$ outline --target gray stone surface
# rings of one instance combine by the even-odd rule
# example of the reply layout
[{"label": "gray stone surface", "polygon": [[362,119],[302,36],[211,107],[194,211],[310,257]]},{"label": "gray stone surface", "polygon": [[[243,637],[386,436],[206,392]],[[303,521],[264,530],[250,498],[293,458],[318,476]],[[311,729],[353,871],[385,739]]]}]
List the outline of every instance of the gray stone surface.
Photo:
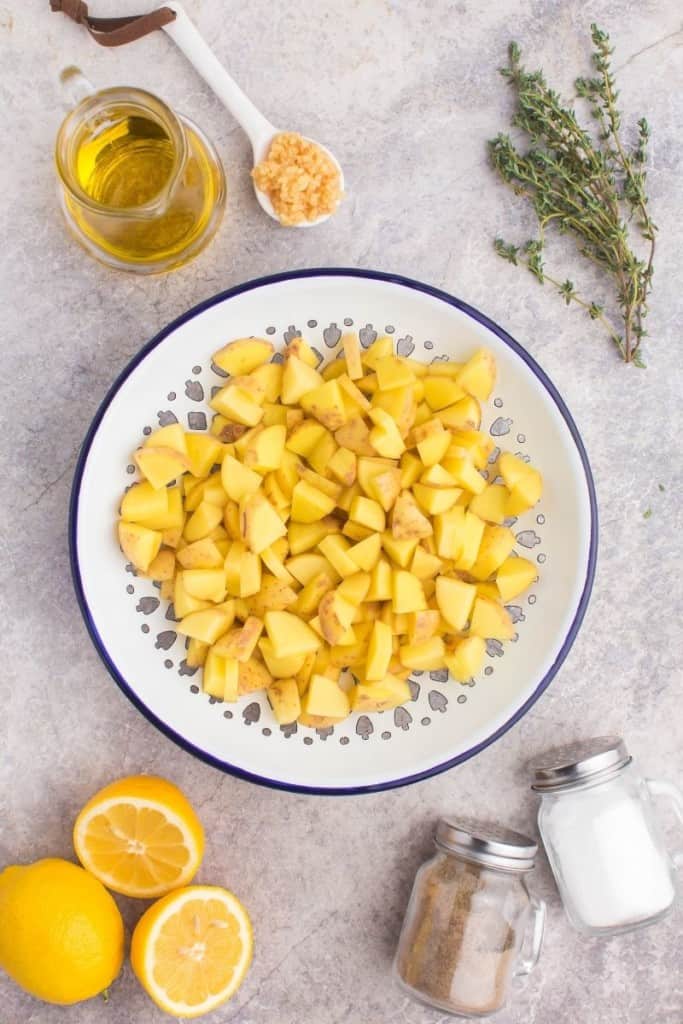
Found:
[{"label": "gray stone surface", "polygon": [[[403,998],[389,980],[390,961],[414,871],[429,850],[433,821],[441,811],[483,812],[522,829],[533,829],[535,801],[526,784],[523,762],[552,742],[611,731],[623,734],[649,774],[680,773],[681,543],[680,379],[681,277],[677,223],[681,216],[681,11],[675,0],[502,0],[498,3],[392,0],[222,3],[217,0],[187,0],[190,13],[250,95],[282,126],[297,128],[332,144],[344,164],[350,194],[337,218],[312,232],[279,231],[259,210],[249,187],[249,146],[238,128],[163,35],[108,53],[64,19],[48,14],[48,0],[0,0],[0,83],[4,137],[0,176],[2,316],[3,528],[0,533],[3,672],[0,681],[0,864],[72,853],[69,832],[75,813],[94,788],[126,772],[157,772],[176,780],[194,801],[207,828],[208,846],[199,878],[232,886],[252,911],[256,931],[256,961],[233,1003],[211,1017],[215,1024],[434,1024],[443,1018]],[[600,505],[601,547],[594,597],[578,642],[550,690],[518,726],[474,760],[438,778],[400,791],[355,799],[318,799],[270,792],[220,774],[176,748],[141,717],[113,685],[85,634],[69,579],[66,522],[71,477],[79,444],[108,385],[145,340],[192,304],[238,281],[287,268],[337,264],[370,267],[415,275],[471,301],[509,328],[549,372],[573,410],[593,463]],[[622,368],[596,327],[493,254],[490,241],[497,232],[523,239],[529,217],[486,167],[484,140],[506,124],[510,101],[495,71],[512,33],[565,90],[586,66],[588,24],[595,19],[613,32],[624,107],[632,118],[647,113],[654,135],[650,188],[655,218],[661,226],[647,372]],[[52,142],[61,114],[55,81],[61,66],[78,62],[99,85],[135,84],[157,92],[194,118],[215,141],[226,166],[230,190],[228,216],[213,246],[192,265],[167,277],[146,280],[113,273],[92,262],[66,237],[55,200]],[[571,932],[542,858],[535,885],[551,904],[546,946],[539,969],[498,1020],[503,1024],[674,1024],[683,1018],[680,966],[681,910],[655,928],[606,942],[587,941]],[[1,1024],[162,1022],[126,967],[106,1006],[99,999],[66,1011],[39,1004],[0,978]],[[134,11],[146,6],[135,0],[92,0],[93,14]],[[583,280],[573,257],[557,245],[558,263]],[[141,912],[138,904],[122,901],[129,926]]]}]

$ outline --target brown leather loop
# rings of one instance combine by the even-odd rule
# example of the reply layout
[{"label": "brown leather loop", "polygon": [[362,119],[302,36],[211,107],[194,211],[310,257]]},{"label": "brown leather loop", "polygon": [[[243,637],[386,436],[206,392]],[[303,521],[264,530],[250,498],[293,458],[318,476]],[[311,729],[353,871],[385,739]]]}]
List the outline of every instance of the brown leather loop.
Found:
[{"label": "brown leather loop", "polygon": [[114,18],[97,18],[89,16],[87,4],[79,0],[50,0],[51,11],[63,13],[76,22],[85,26],[94,40],[103,46],[112,47],[123,45],[137,40],[175,20],[176,13],[168,7],[162,7],[143,15]]}]

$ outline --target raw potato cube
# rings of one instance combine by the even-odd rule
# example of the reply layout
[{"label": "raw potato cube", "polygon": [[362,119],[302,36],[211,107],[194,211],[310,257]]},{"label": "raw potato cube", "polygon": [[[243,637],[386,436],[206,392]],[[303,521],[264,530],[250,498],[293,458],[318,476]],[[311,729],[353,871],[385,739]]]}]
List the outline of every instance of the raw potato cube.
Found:
[{"label": "raw potato cube", "polygon": [[390,466],[370,477],[367,484],[367,493],[378,502],[385,511],[389,511],[394,505],[402,488],[401,477],[401,472],[396,466]]},{"label": "raw potato cube", "polygon": [[442,570],[443,564],[443,560],[435,555],[429,553],[419,545],[415,550],[410,567],[410,571],[421,580],[431,579],[439,574]]},{"label": "raw potato cube", "polygon": [[383,391],[412,386],[416,379],[410,367],[405,364],[403,360],[392,355],[387,355],[377,360],[374,367],[377,377],[379,389]]},{"label": "raw potato cube", "polygon": [[428,514],[433,516],[447,511],[454,506],[462,491],[457,488],[433,487],[419,483],[415,483],[412,489],[414,496],[423,510]]},{"label": "raw potato cube", "polygon": [[340,644],[350,629],[355,607],[342,597],[335,593],[326,593],[320,601],[317,617],[322,635],[326,642],[331,645]]},{"label": "raw potato cube", "polygon": [[240,662],[245,662],[250,659],[263,630],[263,621],[253,616],[248,616],[240,629],[234,629],[225,634],[215,645],[214,650],[226,657],[234,659]]},{"label": "raw potato cube", "polygon": [[316,368],[318,364],[318,357],[308,344],[303,337],[299,336],[292,339],[286,347],[285,354],[288,358],[294,356],[311,367]]},{"label": "raw potato cube", "polygon": [[336,504],[333,498],[314,487],[305,480],[301,480],[295,485],[292,495],[291,517],[294,521],[308,524],[316,522],[332,512]]},{"label": "raw potato cube", "polygon": [[464,514],[461,531],[459,535],[459,549],[454,561],[456,569],[471,572],[480,550],[486,526],[478,517],[468,510]]},{"label": "raw potato cube", "polygon": [[195,639],[191,639],[187,648],[186,661],[187,665],[194,668],[201,667],[205,664],[208,652],[210,649],[209,645]]},{"label": "raw potato cube", "polygon": [[371,578],[370,587],[367,594],[367,601],[386,601],[391,600],[392,592],[392,572],[390,564],[385,558],[380,557],[371,572]]},{"label": "raw potato cube", "polygon": [[235,662],[238,667],[238,694],[239,696],[260,690],[267,689],[272,685],[273,680],[265,665],[260,661],[253,657],[244,662]]},{"label": "raw potato cube", "polygon": [[234,617],[225,607],[220,608],[209,608],[191,613],[183,618],[177,627],[177,631],[182,634],[201,641],[208,644],[213,645],[218,639],[232,624]]},{"label": "raw potato cube", "polygon": [[494,442],[492,438],[477,430],[465,428],[451,431],[453,454],[460,454],[464,451],[469,453],[477,469],[485,469],[494,448]]},{"label": "raw potato cube", "polygon": [[300,397],[300,406],[312,415],[331,431],[335,431],[344,425],[347,419],[342,393],[337,380],[323,382],[319,387],[308,391]]},{"label": "raw potato cube", "polygon": [[150,564],[145,574],[148,578],[158,582],[168,582],[173,580],[175,575],[175,552],[162,548]]},{"label": "raw potato cube", "polygon": [[177,571],[174,583],[173,604],[176,617],[182,619],[191,613],[209,607],[209,602],[197,599],[188,594],[184,587],[183,580],[184,573],[181,571]]},{"label": "raw potato cube", "polygon": [[510,453],[502,453],[498,460],[498,469],[510,491],[510,496],[507,503],[506,512],[507,516],[516,516],[531,508],[540,500],[542,493],[542,477],[538,471]]},{"label": "raw potato cube", "polygon": [[189,595],[203,601],[209,601],[216,604],[224,600],[226,593],[226,578],[224,568],[218,569],[188,569],[183,572],[183,587]]},{"label": "raw potato cube", "polygon": [[516,597],[529,587],[538,577],[537,568],[532,562],[522,557],[508,557],[500,566],[496,574],[496,584],[501,600],[505,603]]},{"label": "raw potato cube", "polygon": [[444,376],[429,376],[424,377],[424,396],[425,400],[432,410],[437,411],[454,403],[465,397],[465,391],[456,381]]},{"label": "raw potato cube", "polygon": [[467,361],[456,377],[456,382],[470,395],[482,401],[487,400],[492,393],[496,377],[496,366],[494,358],[491,352],[482,348]]},{"label": "raw potato cube", "polygon": [[166,488],[156,489],[147,481],[134,484],[124,495],[121,504],[121,518],[127,522],[143,522],[147,520],[165,516],[168,511],[168,498],[169,492]]},{"label": "raw potato cube", "polygon": [[369,572],[360,572],[352,576],[348,577],[339,584],[336,588],[336,593],[352,604],[356,606],[360,605],[366,598],[370,585],[371,577]]},{"label": "raw potato cube", "polygon": [[386,356],[393,354],[393,343],[391,337],[385,335],[377,338],[370,348],[362,353],[362,360],[365,367],[374,371],[378,360]]},{"label": "raw potato cube", "polygon": [[264,428],[251,438],[245,447],[243,459],[244,465],[264,475],[280,466],[285,445],[286,435],[286,427],[282,425],[272,425]]},{"label": "raw potato cube", "polygon": [[379,455],[388,458],[400,458],[406,447],[396,424],[389,414],[382,409],[372,408],[369,413],[370,418],[375,425],[369,433],[369,442]]},{"label": "raw potato cube", "polygon": [[403,570],[394,570],[392,582],[392,608],[394,613],[398,614],[425,610],[427,605],[421,581],[410,572]]},{"label": "raw potato cube", "polygon": [[400,486],[404,489],[409,489],[420,477],[423,472],[423,464],[421,460],[411,452],[406,452],[401,456],[400,465]]},{"label": "raw potato cube", "polygon": [[515,537],[512,531],[507,527],[486,524],[476,560],[468,570],[475,579],[483,581],[489,578],[503,563],[507,559],[515,545]]},{"label": "raw potato cube", "polygon": [[344,537],[338,534],[326,537],[318,544],[319,551],[324,555],[342,579],[355,574],[360,567],[348,554],[350,546]]},{"label": "raw potato cube", "polygon": [[486,648],[485,640],[478,636],[471,636],[457,641],[451,653],[447,652],[445,657],[446,665],[453,678],[462,683],[466,683],[480,672],[484,660]]},{"label": "raw potato cube", "polygon": [[256,492],[260,487],[262,482],[259,474],[245,466],[231,455],[225,455],[221,467],[221,479],[224,490],[232,501],[239,502],[244,498]]},{"label": "raw potato cube", "polygon": [[305,586],[318,575],[325,573],[336,580],[337,575],[329,560],[322,553],[308,552],[292,557],[286,562],[286,568],[298,583]]},{"label": "raw potato cube", "polygon": [[161,545],[161,533],[147,528],[138,524],[128,523],[121,520],[118,525],[118,537],[121,548],[125,556],[139,571],[146,572],[158,553]]},{"label": "raw potato cube", "polygon": [[271,363],[261,365],[254,370],[250,372],[251,377],[259,383],[263,389],[265,397],[266,403],[275,403],[278,401],[282,387],[282,381],[284,368],[281,364]]},{"label": "raw potato cube", "polygon": [[366,572],[370,572],[378,562],[381,553],[382,541],[380,534],[374,533],[352,546],[348,551],[348,558],[360,569]]},{"label": "raw potato cube", "polygon": [[285,447],[290,451],[307,459],[326,433],[326,428],[315,420],[309,419],[304,419],[292,429],[287,438]]},{"label": "raw potato cube", "polygon": [[442,621],[439,611],[431,609],[429,610],[411,613],[408,618],[408,629],[407,636],[409,645],[414,645],[419,644],[437,634]]},{"label": "raw potato cube", "polygon": [[468,456],[450,456],[443,459],[443,466],[453,478],[456,484],[476,495],[481,494],[487,487],[486,482]]},{"label": "raw potato cube", "polygon": [[297,598],[296,592],[287,584],[267,574],[262,576],[261,588],[258,593],[248,598],[247,602],[249,613],[262,619],[267,611],[272,611],[284,610],[292,606]]},{"label": "raw potato cube", "polygon": [[361,361],[361,350],[358,335],[354,333],[348,333],[342,336],[342,344],[348,375],[353,380],[360,379],[363,375],[363,369]]},{"label": "raw potato cube", "polygon": [[202,682],[204,692],[220,700],[233,701],[237,699],[237,685],[238,675],[236,662],[231,662],[211,647],[206,656],[203,672]]},{"label": "raw potato cube", "polygon": [[307,460],[312,468],[319,474],[326,474],[328,469],[328,464],[338,447],[333,435],[326,429],[322,439],[310,454]]},{"label": "raw potato cube", "polygon": [[386,676],[393,652],[392,639],[392,632],[389,626],[380,621],[375,621],[373,627],[368,648],[365,678],[369,680],[381,680]]},{"label": "raw potato cube", "polygon": [[359,683],[351,692],[351,707],[354,712],[364,712],[387,711],[406,703],[412,699],[409,684],[404,680],[388,674],[382,681],[377,682]]},{"label": "raw potato cube", "polygon": [[265,612],[265,627],[276,657],[281,658],[296,654],[301,655],[318,649],[321,643],[320,638],[309,625],[296,616],[286,611],[271,610]]},{"label": "raw potato cube", "polygon": [[237,596],[244,598],[252,596],[258,593],[261,588],[262,568],[262,564],[258,555],[250,551],[245,551],[242,555],[239,564],[238,571],[239,587]]},{"label": "raw potato cube", "polygon": [[187,457],[188,453],[185,433],[179,423],[174,423],[158,429],[149,435],[144,442],[144,446],[154,448],[165,447],[170,448]]},{"label": "raw potato cube", "polygon": [[141,473],[155,489],[162,489],[189,469],[189,461],[187,456],[169,447],[144,447],[134,453],[133,459]]},{"label": "raw potato cube", "polygon": [[470,630],[471,635],[491,639],[496,639],[501,641],[510,640],[515,636],[514,626],[506,609],[495,601],[479,596],[475,600],[472,615]]},{"label": "raw potato cube", "polygon": [[252,337],[244,339],[238,339],[229,343],[213,355],[213,363],[225,372],[231,375],[240,375],[247,374],[269,361],[274,351],[272,343],[263,339]]},{"label": "raw potato cube", "polygon": [[420,459],[425,467],[429,467],[439,463],[446,453],[451,443],[450,433],[444,429],[440,421],[436,419],[427,422],[419,427],[414,428],[413,433]]},{"label": "raw potato cube", "polygon": [[485,521],[498,525],[502,524],[508,513],[506,511],[509,495],[507,488],[499,484],[490,484],[477,495],[473,497],[469,505],[470,511]]},{"label": "raw potato cube", "polygon": [[348,696],[339,686],[336,682],[323,675],[314,674],[310,681],[308,689],[302,701],[303,714],[323,717],[340,721],[347,717],[350,712],[350,706]]},{"label": "raw potato cube", "polygon": [[282,726],[296,721],[301,712],[301,702],[297,683],[294,678],[284,678],[274,681],[268,688],[267,695],[277,722]]},{"label": "raw potato cube", "polygon": [[321,572],[310,580],[299,593],[295,604],[292,610],[302,617],[308,619],[314,615],[322,599],[334,586],[334,581],[331,575],[325,572]]},{"label": "raw potato cube", "polygon": [[388,556],[398,565],[403,568],[407,568],[410,563],[419,542],[418,537],[403,539],[397,539],[392,533],[385,531],[382,535],[382,546]]},{"label": "raw potato cube", "polygon": [[359,496],[353,499],[349,512],[350,519],[367,527],[371,530],[381,532],[385,529],[386,523],[384,510],[379,503],[369,498]]},{"label": "raw potato cube", "polygon": [[403,666],[412,670],[420,670],[435,671],[445,667],[445,647],[443,639],[438,636],[434,636],[416,644],[403,646],[399,650],[399,656]]},{"label": "raw potato cube", "polygon": [[220,507],[208,502],[202,501],[185,525],[184,538],[189,543],[202,539],[212,532],[221,522],[223,518],[223,513]]},{"label": "raw potato cube", "polygon": [[476,398],[469,396],[439,411],[439,418],[445,428],[449,430],[470,429],[478,430],[481,423],[481,409]]},{"label": "raw potato cube", "polygon": [[440,576],[436,580],[436,601],[442,617],[455,632],[463,630],[470,616],[476,595],[476,587],[454,577]]},{"label": "raw potato cube", "polygon": [[[151,529],[156,529],[164,531],[171,530],[178,530],[182,531],[185,521],[181,491],[179,486],[165,489],[157,493],[165,493],[167,497],[167,511],[162,513],[139,520],[139,524]],[[176,546],[179,538],[175,538],[177,542],[173,545],[166,539],[162,542],[170,546]]]},{"label": "raw potato cube", "polygon": [[336,500],[341,496],[343,489],[341,485],[320,474],[312,469],[304,468],[300,471],[301,477],[314,487]]},{"label": "raw potato cube", "polygon": [[342,373],[337,379],[341,391],[347,418],[353,418],[359,415],[359,409],[365,412],[369,411],[371,404],[363,393],[357,386],[347,373]]},{"label": "raw potato cube", "polygon": [[[260,556],[264,566],[278,579],[289,585],[294,584],[294,579],[285,566],[276,549],[276,547],[279,541],[275,541],[272,545],[260,552]],[[285,538],[279,538],[281,542]]]},{"label": "raw potato cube", "polygon": [[375,450],[370,441],[370,431],[365,422],[361,417],[350,419],[334,433],[334,439],[338,446],[347,448],[358,455],[371,456],[375,454]]},{"label": "raw potato cube", "polygon": [[296,676],[304,666],[307,655],[295,655],[284,658],[277,658],[274,653],[271,641],[266,637],[262,637],[258,643],[259,649],[270,675],[274,678],[285,678]]},{"label": "raw potato cube", "polygon": [[407,540],[418,539],[429,536],[433,533],[433,528],[429,520],[420,510],[413,496],[410,491],[405,490],[401,492],[395,503],[392,514],[392,526],[391,530],[393,537],[397,540]]},{"label": "raw potato cube", "polygon": [[336,451],[328,463],[329,470],[341,484],[347,487],[351,486],[356,480],[357,466],[357,456],[353,452],[346,448],[340,447]]},{"label": "raw potato cube", "polygon": [[211,407],[231,421],[252,428],[262,420],[264,411],[261,405],[252,398],[249,393],[234,384],[229,384],[218,392],[210,401]]},{"label": "raw potato cube", "polygon": [[239,506],[240,526],[240,531],[245,542],[251,551],[258,554],[271,546],[278,538],[286,536],[287,530],[281,518],[262,492],[256,492],[242,499]]},{"label": "raw potato cube", "polygon": [[423,470],[420,477],[420,484],[438,488],[450,489],[456,487],[456,480],[439,462]]},{"label": "raw potato cube", "polygon": [[223,446],[216,438],[206,434],[194,433],[187,433],[185,437],[190,473],[196,477],[205,477],[210,471],[213,465],[221,461],[223,454]]}]

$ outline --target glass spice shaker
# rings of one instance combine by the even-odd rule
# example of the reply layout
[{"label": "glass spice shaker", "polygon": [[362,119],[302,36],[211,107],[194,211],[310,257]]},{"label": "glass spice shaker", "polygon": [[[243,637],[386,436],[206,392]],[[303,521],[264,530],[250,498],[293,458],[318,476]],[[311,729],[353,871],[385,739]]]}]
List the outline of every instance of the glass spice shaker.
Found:
[{"label": "glass spice shaker", "polygon": [[549,750],[534,766],[533,788],[542,798],[538,816],[539,828],[568,919],[577,930],[593,935],[615,934],[652,924],[668,914],[676,900],[675,867],[683,862],[683,852],[669,856],[651,798],[663,795],[672,800],[677,816],[683,822],[683,793],[670,782],[642,778],[621,738],[608,735]]},{"label": "glass spice shaker", "polygon": [[486,1017],[505,1006],[512,976],[530,973],[539,958],[545,919],[545,904],[528,893],[525,875],[533,868],[537,845],[529,838],[507,829],[466,818],[438,821],[435,839],[437,853],[418,870],[399,940],[393,969],[400,986],[417,1000],[458,1016]]}]

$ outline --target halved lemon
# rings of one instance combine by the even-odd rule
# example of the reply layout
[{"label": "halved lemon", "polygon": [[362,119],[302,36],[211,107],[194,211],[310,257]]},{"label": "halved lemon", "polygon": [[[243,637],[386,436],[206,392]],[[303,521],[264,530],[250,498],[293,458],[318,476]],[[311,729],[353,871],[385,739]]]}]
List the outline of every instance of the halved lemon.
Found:
[{"label": "halved lemon", "polygon": [[142,916],[133,933],[130,956],[133,969],[139,981],[156,1004],[166,1012],[177,1017],[197,1017],[212,1010],[230,998],[239,988],[251,963],[253,948],[252,926],[247,912],[235,895],[220,887],[197,885],[178,890],[157,901]]},{"label": "halved lemon", "polygon": [[145,898],[157,897],[186,884],[193,878],[200,864],[204,847],[204,835],[201,823],[188,800],[176,786],[164,779],[153,776],[133,776],[118,780],[96,793],[84,807],[76,819],[73,836],[76,853],[83,866],[111,890],[124,895]]}]

